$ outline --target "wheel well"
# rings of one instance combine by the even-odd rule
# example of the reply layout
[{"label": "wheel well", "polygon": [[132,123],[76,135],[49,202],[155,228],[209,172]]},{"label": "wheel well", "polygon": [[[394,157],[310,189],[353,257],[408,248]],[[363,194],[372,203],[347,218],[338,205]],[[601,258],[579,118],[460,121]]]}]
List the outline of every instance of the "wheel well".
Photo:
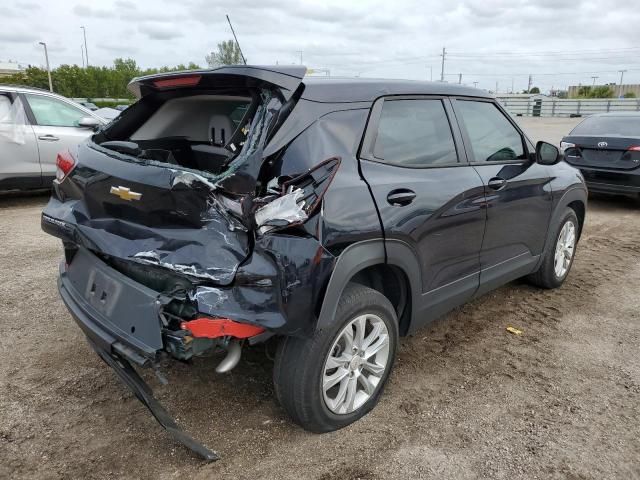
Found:
[{"label": "wheel well", "polygon": [[580,236],[584,224],[585,218],[585,206],[583,202],[577,200],[568,204],[568,207],[572,209],[575,212],[579,222],[579,228],[578,237]]},{"label": "wheel well", "polygon": [[409,282],[405,273],[399,268],[395,266],[383,264],[377,264],[366,268],[358,272],[349,281],[363,285],[378,291],[387,297],[396,311],[397,316],[399,320],[399,331],[400,335],[405,335],[409,326],[411,314],[411,291]]}]

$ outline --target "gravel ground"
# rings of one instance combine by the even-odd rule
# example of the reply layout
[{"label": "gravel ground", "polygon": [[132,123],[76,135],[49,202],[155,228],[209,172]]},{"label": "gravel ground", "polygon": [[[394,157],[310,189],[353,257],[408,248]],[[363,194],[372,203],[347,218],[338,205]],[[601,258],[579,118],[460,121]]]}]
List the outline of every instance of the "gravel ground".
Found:
[{"label": "gravel ground", "polygon": [[[57,240],[39,231],[39,214],[47,199],[43,196],[0,198],[0,326],[4,334],[0,339],[0,478],[241,478],[308,479],[505,478],[568,478],[573,479],[640,478],[640,259],[640,201],[593,197],[572,272],[562,289],[546,292],[516,281],[455,311],[401,343],[397,364],[379,406],[364,419],[340,431],[323,435],[310,434],[291,424],[275,401],[271,384],[272,364],[262,350],[249,351],[231,374],[215,375],[216,359],[200,359],[192,366],[172,364],[166,372],[170,382],[166,387],[147,376],[160,399],[190,433],[221,453],[222,461],[206,465],[185,449],[173,443],[141,405],[89,348],[59,299],[55,283],[61,249]],[[524,331],[520,337],[504,331],[509,324]]]}]

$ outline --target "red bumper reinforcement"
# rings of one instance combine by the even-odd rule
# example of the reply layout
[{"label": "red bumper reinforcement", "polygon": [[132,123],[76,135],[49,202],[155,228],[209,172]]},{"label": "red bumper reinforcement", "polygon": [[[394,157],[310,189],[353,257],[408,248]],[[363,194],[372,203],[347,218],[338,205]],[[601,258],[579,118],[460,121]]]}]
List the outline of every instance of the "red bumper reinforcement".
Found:
[{"label": "red bumper reinforcement", "polygon": [[248,338],[264,332],[264,328],[243,323],[236,322],[232,320],[224,318],[198,318],[194,320],[181,322],[181,329],[190,331],[194,338],[216,338],[226,336],[230,336],[236,338]]}]

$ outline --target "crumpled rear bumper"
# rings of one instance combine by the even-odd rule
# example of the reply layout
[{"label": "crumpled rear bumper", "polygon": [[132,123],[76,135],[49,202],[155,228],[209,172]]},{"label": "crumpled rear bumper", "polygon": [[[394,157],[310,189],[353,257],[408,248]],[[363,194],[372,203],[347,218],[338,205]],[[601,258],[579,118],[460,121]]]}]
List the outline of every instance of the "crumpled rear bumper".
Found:
[{"label": "crumpled rear bumper", "polygon": [[214,461],[219,459],[218,454],[195,440],[181,429],[172,417],[155,398],[152,390],[148,385],[138,374],[126,358],[117,353],[107,351],[89,339],[89,344],[105,363],[110,366],[121,380],[149,410],[158,422],[169,434],[173,439],[182,444],[200,456],[207,461]]},{"label": "crumpled rear bumper", "polygon": [[156,361],[159,353],[163,348],[162,335],[158,312],[163,303],[159,294],[116,272],[84,249],[80,249],[73,259],[72,266],[68,267],[62,261],[58,281],[59,292],[74,320],[92,342],[107,352],[116,352],[140,366],[146,366]]}]

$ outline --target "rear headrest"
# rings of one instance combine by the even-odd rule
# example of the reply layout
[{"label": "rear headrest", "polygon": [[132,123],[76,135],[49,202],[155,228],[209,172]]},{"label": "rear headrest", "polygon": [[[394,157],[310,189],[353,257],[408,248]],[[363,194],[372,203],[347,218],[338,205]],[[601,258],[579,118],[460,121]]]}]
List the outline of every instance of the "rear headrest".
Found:
[{"label": "rear headrest", "polygon": [[236,128],[230,118],[224,115],[216,114],[211,116],[209,123],[209,128],[208,132],[209,140],[212,144],[219,146],[224,146],[229,142]]}]

